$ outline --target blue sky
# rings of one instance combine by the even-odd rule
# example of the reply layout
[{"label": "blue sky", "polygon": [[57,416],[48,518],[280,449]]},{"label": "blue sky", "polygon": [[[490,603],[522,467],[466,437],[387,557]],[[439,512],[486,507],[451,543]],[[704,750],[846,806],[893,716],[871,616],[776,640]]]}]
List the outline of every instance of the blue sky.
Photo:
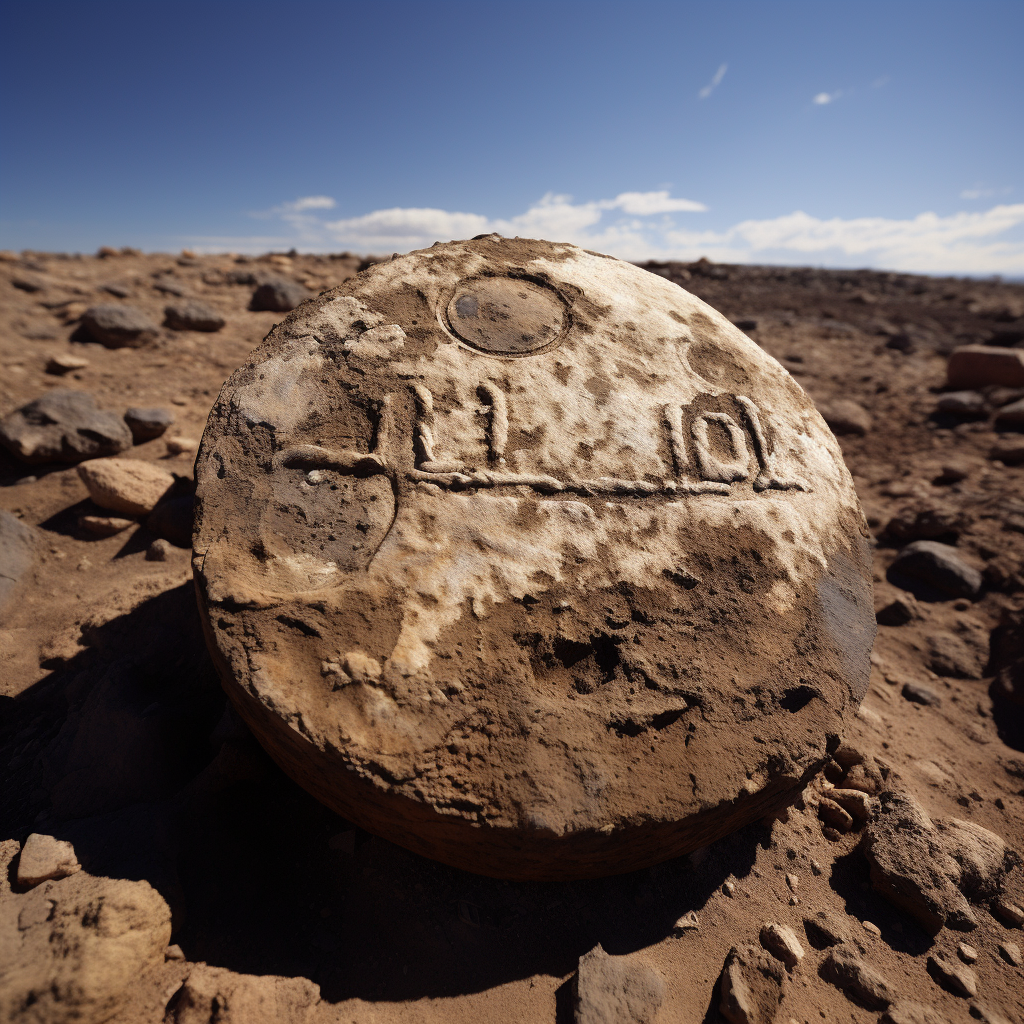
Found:
[{"label": "blue sky", "polygon": [[1024,2],[739,2],[459,2],[323,3],[203,2],[7,2],[0,63],[0,247],[90,251],[105,243],[153,250],[256,251],[287,249],[391,253],[490,230],[574,241],[621,256],[876,267],[941,273],[1024,274]]}]

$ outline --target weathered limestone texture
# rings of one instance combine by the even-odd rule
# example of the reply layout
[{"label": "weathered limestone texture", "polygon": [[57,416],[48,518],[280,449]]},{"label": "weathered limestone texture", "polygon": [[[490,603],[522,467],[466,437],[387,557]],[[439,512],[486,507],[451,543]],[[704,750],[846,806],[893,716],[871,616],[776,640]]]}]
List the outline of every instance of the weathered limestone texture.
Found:
[{"label": "weathered limestone texture", "polygon": [[351,821],[419,853],[480,873],[519,878],[568,878],[630,871],[697,848],[785,804],[835,748],[867,685],[874,619],[866,525],[837,443],[807,396],[784,369],[712,308],[672,283],[622,261],[563,244],[491,236],[433,247],[371,268],[292,311],[224,386],[206,428],[197,464],[195,577],[210,642],[232,701],[272,756],[300,784]]}]

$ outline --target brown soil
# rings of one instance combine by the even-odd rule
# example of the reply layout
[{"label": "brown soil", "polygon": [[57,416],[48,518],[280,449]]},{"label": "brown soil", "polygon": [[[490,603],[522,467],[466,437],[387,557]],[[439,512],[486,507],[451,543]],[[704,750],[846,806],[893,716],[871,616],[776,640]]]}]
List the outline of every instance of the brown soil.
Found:
[{"label": "brown soil", "polygon": [[[351,827],[286,778],[229,713],[202,637],[187,550],[171,546],[165,560],[146,559],[153,537],[144,526],[104,538],[81,530],[79,516],[111,514],[92,505],[73,466],[25,466],[0,453],[0,506],[41,531],[40,558],[0,616],[0,841],[40,832],[71,841],[86,874],[149,881],[172,907],[173,939],[186,956],[142,971],[118,1020],[485,1021],[570,1021],[578,959],[598,945],[662,975],[665,991],[657,1022],[718,1020],[718,979],[731,946],[755,943],[766,921],[792,927],[807,953],[786,981],[777,1019],[876,1021],[880,1015],[829,982],[826,953],[809,940],[803,920],[825,909],[845,924],[863,959],[901,995],[952,1020],[1024,1020],[1024,976],[997,949],[1023,935],[978,905],[976,930],[930,933],[871,889],[860,833],[824,829],[816,805],[839,766],[817,777],[784,817],[761,821],[689,856],[616,878],[568,883],[500,882],[440,865]],[[704,264],[648,266],[720,309],[785,366],[819,404],[853,399],[873,418],[870,430],[839,439],[873,532],[877,608],[899,595],[885,575],[908,532],[886,527],[897,514],[939,509],[964,560],[984,571],[985,587],[978,600],[922,600],[906,626],[879,626],[868,693],[846,742],[880,765],[935,818],[966,818],[1024,851],[1024,728],[1021,711],[992,682],[1001,659],[1024,654],[1014,612],[1024,604],[1024,470],[989,458],[1000,439],[989,417],[960,423],[933,415],[949,350],[964,343],[1018,344],[1024,335],[1024,288],[997,282]],[[163,406],[178,420],[166,435],[127,452],[190,479],[194,449],[222,383],[283,315],[246,309],[255,286],[244,274],[291,277],[318,293],[356,273],[359,259],[292,256],[248,260],[125,254],[91,258],[28,253],[0,264],[0,417],[57,386],[91,391],[101,407]],[[160,329],[139,347],[113,350],[84,340],[79,318],[90,304],[130,304],[162,323],[171,286],[217,309],[228,323],[216,334]],[[963,998],[936,983],[929,956],[956,963],[961,940],[976,948],[977,997]],[[83,356],[89,364],[60,377],[45,370],[51,356]],[[1024,902],[1020,868],[1006,883],[1011,902]],[[692,909],[700,927],[673,933],[673,924]],[[939,699],[934,705],[906,698],[914,684]]]}]

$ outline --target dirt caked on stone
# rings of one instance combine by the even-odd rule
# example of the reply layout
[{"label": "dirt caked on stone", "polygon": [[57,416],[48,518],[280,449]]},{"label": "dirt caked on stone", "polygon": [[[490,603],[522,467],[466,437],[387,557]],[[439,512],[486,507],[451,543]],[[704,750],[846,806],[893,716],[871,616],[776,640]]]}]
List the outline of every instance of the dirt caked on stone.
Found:
[{"label": "dirt caked on stone", "polygon": [[194,572],[209,642],[230,699],[264,746],[290,777],[346,819],[425,856],[496,877],[549,879],[597,876],[632,870],[696,849],[790,802],[832,753],[866,689],[875,625],[866,524],[838,444],[812,402],[780,365],[710,306],[677,286],[628,263],[561,244],[490,236],[426,249],[376,266],[295,309],[227,381],[210,415],[198,459]]}]

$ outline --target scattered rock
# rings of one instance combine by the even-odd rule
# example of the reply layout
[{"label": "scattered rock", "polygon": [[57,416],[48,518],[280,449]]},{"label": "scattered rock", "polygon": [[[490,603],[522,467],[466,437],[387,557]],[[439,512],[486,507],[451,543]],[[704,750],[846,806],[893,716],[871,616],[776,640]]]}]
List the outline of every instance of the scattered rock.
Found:
[{"label": "scattered rock", "polygon": [[954,598],[960,597],[973,598],[979,594],[982,584],[981,572],[964,562],[955,548],[935,541],[921,540],[909,544],[900,551],[889,568],[889,580],[897,586],[908,580],[921,584],[945,597]]},{"label": "scattered rock", "polygon": [[1007,441],[995,444],[990,450],[989,459],[1013,466],[1018,465],[1024,462],[1024,442],[1016,441]]},{"label": "scattered rock", "polygon": [[89,360],[71,354],[64,353],[51,356],[46,362],[46,372],[52,375],[63,375],[72,371],[86,368],[89,364]]},{"label": "scattered rock", "polygon": [[1024,387],[1024,350],[978,345],[966,345],[953,350],[947,366],[947,381],[950,388],[959,390],[979,388],[994,385],[1009,387]]},{"label": "scattered rock", "polygon": [[938,984],[955,994],[967,998],[971,998],[977,995],[978,989],[976,976],[972,970],[964,965],[936,955],[928,956],[927,966],[929,971]]},{"label": "scattered rock", "polygon": [[167,450],[169,454],[176,455],[193,452],[199,447],[199,442],[193,438],[181,436],[175,436],[167,439],[166,444]]},{"label": "scattered rock", "polygon": [[997,430],[1019,430],[1024,428],[1024,398],[1000,408],[995,418],[994,424]]},{"label": "scattered rock", "polygon": [[984,395],[976,390],[965,391],[950,392],[940,396],[936,404],[936,413],[956,417],[962,419],[983,419],[989,414],[989,404]]},{"label": "scattered rock", "polygon": [[699,919],[696,911],[690,910],[676,921],[673,927],[673,934],[680,935],[688,931],[694,931],[699,930]]},{"label": "scattered rock", "polygon": [[881,938],[881,929],[871,921],[866,920],[861,922],[864,931],[876,938]]},{"label": "scattered rock", "polygon": [[959,510],[933,505],[924,507],[910,506],[902,509],[887,524],[885,532],[889,537],[902,542],[922,540],[933,540],[945,537],[955,538],[965,526],[965,517]]},{"label": "scattered rock", "polygon": [[88,533],[101,537],[107,537],[115,535],[138,524],[134,520],[122,518],[88,515],[79,516],[78,522],[79,528]]},{"label": "scattered rock", "polygon": [[166,960],[177,961],[185,961],[186,959],[185,955],[181,948],[178,944],[171,944],[166,949],[164,955]]},{"label": "scattered rock", "polygon": [[842,788],[858,790],[872,796],[876,796],[881,792],[884,782],[881,773],[876,765],[866,763],[851,767],[842,778]]},{"label": "scattered rock", "polygon": [[100,507],[134,516],[148,515],[175,484],[174,476],[155,464],[136,459],[110,458],[93,460],[81,463],[78,467],[78,472],[89,493],[90,498]]},{"label": "scattered rock", "polygon": [[154,338],[159,328],[145,312],[129,305],[110,305],[91,306],[83,314],[81,320],[83,329],[96,341],[110,348],[139,347]]},{"label": "scattered rock", "polygon": [[983,672],[983,658],[980,652],[953,634],[944,633],[926,636],[928,664],[932,671],[941,676],[965,679],[979,679]]},{"label": "scattered rock", "polygon": [[940,485],[950,485],[963,481],[969,477],[973,467],[967,460],[959,459],[944,463],[939,474],[933,482]]},{"label": "scattered rock", "polygon": [[720,996],[719,1011],[730,1024],[773,1024],[782,996],[785,973],[780,963],[762,949],[752,945],[743,945],[732,949],[726,959],[720,981]]},{"label": "scattered rock", "polygon": [[834,433],[838,435],[853,435],[864,436],[872,429],[872,418],[870,414],[863,406],[849,399],[838,399],[830,402],[820,403],[819,408],[820,413]]},{"label": "scattered rock", "polygon": [[1014,903],[1005,897],[1000,897],[993,901],[991,909],[994,915],[1007,926],[1018,928],[1024,926],[1024,909]]},{"label": "scattered rock", "polygon": [[60,389],[52,391],[10,414],[0,422],[0,442],[20,460],[32,464],[55,462],[73,463],[119,453],[131,447],[131,432],[118,414],[98,409],[94,396],[87,392]]},{"label": "scattered rock", "polygon": [[305,978],[237,974],[227,969],[199,964],[191,967],[187,977],[174,997],[173,1018],[175,1024],[299,1024],[311,1024],[321,1000],[319,986]]},{"label": "scattered rock", "polygon": [[147,882],[97,878],[80,873],[60,880],[44,882],[24,895],[13,895],[0,902],[0,1020],[12,1022],[88,1022],[98,1024],[113,1017],[126,1002],[145,967],[161,962],[171,933],[170,913],[166,903]]},{"label": "scattered rock", "polygon": [[147,561],[166,561],[170,555],[173,549],[171,544],[167,540],[161,539],[156,539],[148,546],[145,557]]},{"label": "scattered rock", "polygon": [[296,282],[282,278],[270,278],[264,280],[254,291],[249,308],[254,311],[263,311],[286,312],[293,310],[310,296],[309,292]]},{"label": "scattered rock", "polygon": [[194,514],[194,499],[192,495],[182,495],[161,501],[146,520],[146,528],[157,537],[166,540],[179,548],[190,548],[192,544],[192,537]]},{"label": "scattered rock", "polygon": [[1003,940],[998,945],[998,949],[1000,954],[1006,962],[1014,966],[1019,967],[1024,963],[1020,948],[1017,943],[1007,940]]},{"label": "scattered rock", "polygon": [[914,1002],[900,1000],[883,1013],[879,1019],[879,1024],[948,1024],[947,1019],[933,1009]]},{"label": "scattered rock", "polygon": [[905,594],[896,598],[876,612],[876,620],[880,625],[891,626],[901,626],[921,617],[916,599],[910,594]]},{"label": "scattered rock", "polygon": [[821,967],[822,977],[868,1009],[881,1010],[889,1006],[895,1000],[895,991],[883,976],[865,963],[854,948],[846,946],[838,946],[830,950]]},{"label": "scattered rock", "polygon": [[32,888],[47,880],[67,877],[79,871],[80,867],[72,844],[47,835],[32,833],[27,838],[20,854],[17,870],[17,884],[23,888]]},{"label": "scattered rock", "polygon": [[0,510],[0,611],[12,595],[19,582],[35,564],[38,539],[37,531],[6,510]]},{"label": "scattered rock", "polygon": [[637,963],[631,963],[629,957],[610,956],[599,945],[580,958],[574,984],[575,1024],[652,1024],[664,998],[664,980],[655,970]]},{"label": "scattered rock", "polygon": [[1017,861],[1016,855],[994,834],[972,823],[950,818],[933,823],[908,793],[890,790],[881,793],[879,814],[866,828],[862,847],[868,860],[872,887],[891,903],[910,914],[933,935],[945,925],[964,931],[974,929],[979,923],[968,899],[987,899],[999,891],[1005,874]]},{"label": "scattered rock", "polygon": [[901,691],[904,698],[911,702],[923,705],[935,707],[941,706],[942,701],[940,697],[931,690],[923,685],[911,682],[907,682],[903,686]]},{"label": "scattered rock", "polygon": [[849,941],[850,935],[846,923],[832,912],[826,911],[819,911],[812,917],[804,918],[804,928],[810,942],[817,948],[838,945]]},{"label": "scattered rock", "polygon": [[962,942],[958,944],[957,951],[961,959],[966,963],[970,964],[976,962],[978,958],[978,952],[974,947]]},{"label": "scattered rock", "polygon": [[830,790],[829,797],[845,810],[858,822],[862,824],[872,819],[877,812],[879,804],[876,799],[864,792],[856,789],[837,789]]},{"label": "scattered rock", "polygon": [[851,831],[853,824],[853,818],[843,807],[828,797],[820,797],[818,804],[818,816],[824,823],[842,833]]},{"label": "scattered rock", "polygon": [[108,282],[100,286],[101,290],[105,291],[110,294],[118,298],[126,298],[130,295],[131,290],[128,286],[114,282]]},{"label": "scattered rock", "polygon": [[135,444],[139,444],[160,437],[175,421],[174,414],[169,410],[161,408],[150,408],[132,407],[126,411],[124,418],[131,431]]},{"label": "scattered rock", "polygon": [[804,956],[804,950],[791,928],[774,922],[768,922],[761,927],[759,936],[761,945],[791,971]]},{"label": "scattered rock", "polygon": [[182,331],[216,332],[223,328],[226,321],[217,310],[204,303],[194,300],[189,300],[165,306],[165,326],[173,330]]}]

